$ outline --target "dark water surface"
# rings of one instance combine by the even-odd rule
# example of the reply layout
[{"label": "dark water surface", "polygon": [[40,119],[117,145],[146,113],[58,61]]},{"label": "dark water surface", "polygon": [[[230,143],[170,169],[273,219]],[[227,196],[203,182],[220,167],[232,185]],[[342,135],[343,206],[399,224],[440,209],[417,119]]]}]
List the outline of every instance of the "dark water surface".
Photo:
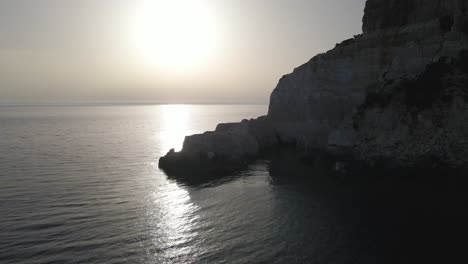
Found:
[{"label": "dark water surface", "polygon": [[284,158],[258,162],[245,171],[221,179],[193,184],[169,178],[157,168],[157,159],[174,146],[180,148],[184,135],[213,129],[218,122],[234,121],[266,114],[267,106],[221,106],[168,105],[162,106],[50,107],[0,107],[0,263],[429,263],[464,263],[467,242],[464,213],[467,209],[465,185],[458,182],[459,178],[442,175],[424,177],[420,175],[389,177],[382,175],[367,175],[357,178],[304,167],[296,162]]}]

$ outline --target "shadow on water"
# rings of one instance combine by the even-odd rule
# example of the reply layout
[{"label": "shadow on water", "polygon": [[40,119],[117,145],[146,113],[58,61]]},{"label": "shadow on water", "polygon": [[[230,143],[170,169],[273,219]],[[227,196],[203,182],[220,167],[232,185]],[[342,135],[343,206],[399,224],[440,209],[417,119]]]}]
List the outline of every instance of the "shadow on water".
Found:
[{"label": "shadow on water", "polygon": [[268,169],[271,177],[271,183],[276,186],[293,186],[297,191],[312,194],[314,200],[326,205],[332,211],[333,219],[326,219],[336,224],[336,230],[340,230],[341,244],[334,253],[338,263],[468,263],[467,229],[468,181],[466,172],[445,169],[409,170],[360,168],[347,173],[340,173],[335,170],[332,161],[325,159],[305,160],[289,155],[283,155],[272,159]]},{"label": "shadow on water", "polygon": [[190,173],[179,174],[175,174],[171,173],[165,171],[165,173],[169,179],[174,180],[179,184],[184,186],[197,187],[212,187],[217,186],[228,183],[245,176],[245,172],[248,172],[247,168],[244,170],[234,172],[230,174],[219,174],[194,171]]},{"label": "shadow on water", "polygon": [[[467,223],[468,197],[467,193],[468,181],[466,172],[438,169],[418,170],[360,169],[345,173],[337,172],[334,168],[334,163],[326,159],[310,159],[306,161],[292,154],[280,154],[273,157],[266,163],[265,170],[268,170],[270,186],[279,193],[286,189],[294,194],[293,199],[281,193],[281,199],[290,199],[285,205],[300,202],[309,203],[311,208],[301,207],[308,212],[298,215],[303,218],[318,217],[331,228],[326,232],[314,226],[307,227],[307,222],[312,220],[302,219],[298,220],[305,226],[305,236],[311,236],[303,241],[297,241],[298,247],[307,254],[307,241],[313,239],[326,242],[313,246],[314,250],[321,249],[319,253],[309,255],[329,255],[328,259],[334,263],[468,263],[468,251],[466,240],[468,234]],[[218,186],[252,174],[246,170],[227,176],[217,175],[175,178],[180,184],[202,187]],[[297,233],[291,232],[285,240],[290,241],[300,240],[304,238],[296,238]],[[305,257],[303,261],[320,262],[314,257]],[[280,225],[290,225],[290,219]],[[312,208],[314,204],[320,208]]]}]

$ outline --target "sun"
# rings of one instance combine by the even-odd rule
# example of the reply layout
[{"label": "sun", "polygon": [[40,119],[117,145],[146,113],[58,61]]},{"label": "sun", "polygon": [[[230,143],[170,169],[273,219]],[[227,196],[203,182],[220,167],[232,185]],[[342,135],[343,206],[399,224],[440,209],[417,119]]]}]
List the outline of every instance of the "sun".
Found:
[{"label": "sun", "polygon": [[213,56],[218,44],[217,24],[214,14],[205,1],[201,0],[146,0],[137,12],[132,31],[134,45],[140,55],[145,61],[167,69],[184,69],[196,66],[206,62],[212,56]]}]

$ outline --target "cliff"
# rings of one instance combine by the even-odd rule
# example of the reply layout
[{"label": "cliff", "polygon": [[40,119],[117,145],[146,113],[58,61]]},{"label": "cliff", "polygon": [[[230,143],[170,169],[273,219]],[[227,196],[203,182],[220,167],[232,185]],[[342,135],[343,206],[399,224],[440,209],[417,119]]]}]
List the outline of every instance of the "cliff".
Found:
[{"label": "cliff", "polygon": [[[271,96],[268,116],[257,120],[245,121],[239,124],[222,125],[213,132],[198,136],[187,137],[181,153],[170,153],[160,161],[161,167],[167,169],[176,161],[180,163],[191,161],[197,163],[200,158],[217,161],[205,164],[223,164],[219,159],[232,164],[242,164],[258,156],[266,150],[283,145],[294,146],[301,151],[323,150],[340,155],[344,153],[369,163],[381,160],[388,161],[398,166],[412,166],[423,161],[434,161],[451,167],[468,166],[468,116],[466,51],[468,47],[468,0],[367,0],[363,22],[363,34],[336,45],[334,49],[316,56],[289,74],[282,77]],[[223,151],[218,148],[228,141]]]}]

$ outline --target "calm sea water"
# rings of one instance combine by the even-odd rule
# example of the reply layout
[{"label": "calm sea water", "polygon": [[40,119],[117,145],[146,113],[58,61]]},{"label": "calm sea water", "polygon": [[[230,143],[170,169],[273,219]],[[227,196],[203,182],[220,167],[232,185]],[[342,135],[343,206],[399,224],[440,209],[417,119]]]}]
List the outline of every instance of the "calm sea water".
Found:
[{"label": "calm sea water", "polygon": [[419,263],[426,262],[453,263],[462,257],[465,243],[454,242],[458,237],[463,238],[460,227],[464,225],[459,213],[465,209],[464,188],[446,181],[413,179],[394,181],[381,176],[357,180],[323,171],[304,169],[301,165],[287,159],[257,162],[244,171],[208,182],[188,183],[169,178],[157,166],[158,158],[172,147],[180,148],[185,135],[213,129],[218,122],[235,121],[265,114],[268,106],[236,105],[162,105],[154,106],[56,107],[0,107],[0,263]]}]

